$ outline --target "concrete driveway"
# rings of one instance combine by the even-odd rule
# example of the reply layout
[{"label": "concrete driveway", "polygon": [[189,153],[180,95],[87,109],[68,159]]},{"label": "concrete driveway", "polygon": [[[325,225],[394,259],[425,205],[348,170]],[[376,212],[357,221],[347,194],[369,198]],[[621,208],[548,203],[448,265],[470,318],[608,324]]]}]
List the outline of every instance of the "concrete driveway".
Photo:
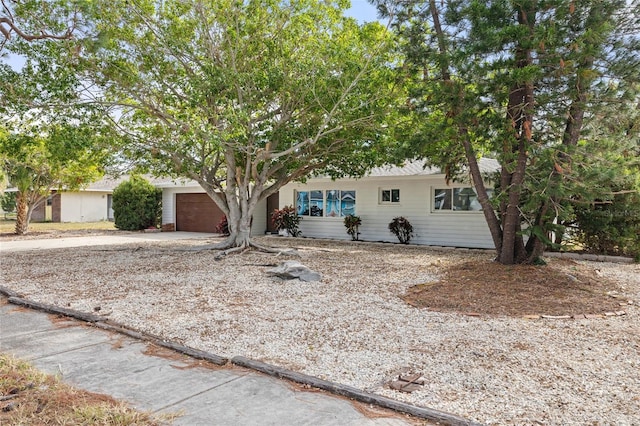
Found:
[{"label": "concrete driveway", "polygon": [[13,252],[33,250],[41,250],[90,246],[115,245],[129,244],[158,241],[193,240],[197,239],[201,240],[208,239],[218,236],[218,234],[187,232],[164,232],[144,233],[125,233],[114,235],[101,235],[37,239],[14,241],[0,241],[0,253],[5,252]]}]

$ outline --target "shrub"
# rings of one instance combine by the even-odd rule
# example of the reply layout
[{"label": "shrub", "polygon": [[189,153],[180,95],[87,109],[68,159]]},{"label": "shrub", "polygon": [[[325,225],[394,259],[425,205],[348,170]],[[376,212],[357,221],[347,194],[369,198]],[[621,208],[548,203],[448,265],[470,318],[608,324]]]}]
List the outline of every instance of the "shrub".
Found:
[{"label": "shrub", "polygon": [[635,192],[616,194],[610,203],[599,203],[591,205],[582,205],[575,208],[577,226],[576,239],[586,251],[599,254],[622,255],[627,255],[640,258],[640,194]]},{"label": "shrub", "polygon": [[123,230],[140,230],[148,228],[157,227],[161,220],[161,209],[162,191],[156,188],[143,178],[138,176],[132,176],[130,179],[119,184],[113,191],[113,201],[112,205],[114,212],[114,219],[116,228]]},{"label": "shrub", "polygon": [[222,219],[220,220],[215,229],[216,233],[222,234],[229,237],[230,233],[228,223],[226,215],[223,215]]},{"label": "shrub", "polygon": [[16,211],[16,198],[17,192],[8,192],[0,195],[0,205],[2,209],[5,213],[5,219],[8,213],[12,213]]},{"label": "shrub", "polygon": [[290,236],[296,237],[300,235],[301,233],[298,228],[301,217],[297,215],[296,209],[292,206],[286,206],[281,209],[275,209],[271,216],[274,227],[279,231],[282,230],[286,230]]},{"label": "shrub", "polygon": [[413,228],[409,221],[405,217],[400,216],[395,218],[389,223],[388,227],[390,231],[395,235],[402,244],[408,244],[413,234]]},{"label": "shrub", "polygon": [[344,219],[344,225],[347,229],[347,233],[352,237],[352,241],[357,241],[359,234],[358,229],[362,222],[360,217],[355,215],[347,215]]}]

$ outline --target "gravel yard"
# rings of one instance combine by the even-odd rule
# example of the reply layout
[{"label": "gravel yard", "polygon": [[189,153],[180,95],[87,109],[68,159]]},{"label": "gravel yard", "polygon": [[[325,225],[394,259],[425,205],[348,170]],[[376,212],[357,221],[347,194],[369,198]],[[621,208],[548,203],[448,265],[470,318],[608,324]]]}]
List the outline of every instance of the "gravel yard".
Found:
[{"label": "gravel yard", "polygon": [[[640,425],[640,264],[580,263],[617,282],[625,299],[635,303],[624,308],[626,315],[606,318],[560,320],[484,315],[478,317],[411,307],[401,299],[410,286],[434,281],[447,266],[476,258],[490,258],[485,252],[437,251],[419,247],[297,239],[263,239],[261,244],[288,244],[298,248],[301,262],[324,275],[321,282],[284,281],[267,275],[265,271],[287,257],[251,252],[214,261],[215,251],[192,252],[180,250],[203,241],[159,242],[126,245],[2,253],[2,284],[32,300],[105,315],[121,324],[226,357],[241,355],[419,405],[451,412],[486,424],[603,425]],[[422,389],[409,394],[389,389],[386,384],[403,372],[421,373],[427,381]]]}]

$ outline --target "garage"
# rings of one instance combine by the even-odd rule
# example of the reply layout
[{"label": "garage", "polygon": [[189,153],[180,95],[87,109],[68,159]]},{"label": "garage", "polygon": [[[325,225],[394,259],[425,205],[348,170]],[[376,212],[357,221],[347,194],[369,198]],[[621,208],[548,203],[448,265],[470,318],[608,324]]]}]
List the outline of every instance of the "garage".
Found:
[{"label": "garage", "polygon": [[214,233],[217,225],[225,214],[220,209],[206,193],[175,193],[176,219],[176,231],[201,232]]}]

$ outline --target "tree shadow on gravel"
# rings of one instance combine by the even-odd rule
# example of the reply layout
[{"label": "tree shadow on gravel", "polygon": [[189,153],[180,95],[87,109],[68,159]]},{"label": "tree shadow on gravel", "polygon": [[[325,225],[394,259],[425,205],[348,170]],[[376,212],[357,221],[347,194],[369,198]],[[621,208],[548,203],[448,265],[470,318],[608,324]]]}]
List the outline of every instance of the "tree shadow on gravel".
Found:
[{"label": "tree shadow on gravel", "polygon": [[546,266],[505,265],[489,261],[472,261],[454,265],[446,269],[438,282],[421,284],[411,287],[403,297],[404,301],[413,306],[440,312],[452,312],[472,314],[514,316],[535,315],[550,315],[554,316],[592,314],[620,311],[626,309],[620,304],[627,304],[627,299],[622,297],[616,284],[598,275],[598,270],[572,261],[558,260]]}]

